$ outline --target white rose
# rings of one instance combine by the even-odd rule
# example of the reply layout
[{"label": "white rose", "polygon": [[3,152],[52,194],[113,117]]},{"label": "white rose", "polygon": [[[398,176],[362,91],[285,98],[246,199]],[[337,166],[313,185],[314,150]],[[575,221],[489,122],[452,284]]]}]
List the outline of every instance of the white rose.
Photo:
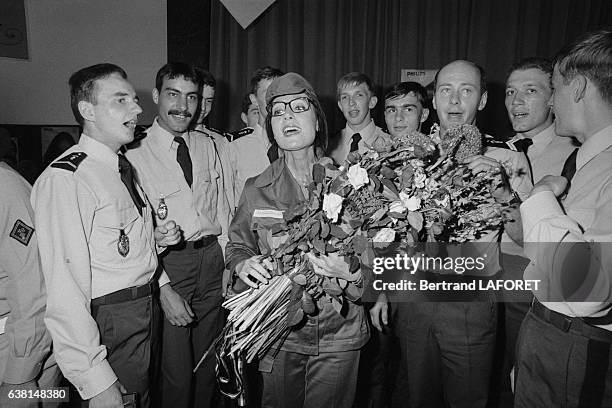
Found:
[{"label": "white rose", "polygon": [[416,174],[413,181],[416,188],[422,188],[425,186],[426,176],[424,173],[418,173],[420,174]]},{"label": "white rose", "polygon": [[395,237],[395,232],[393,229],[389,228],[384,228],[380,230],[379,230],[375,236],[373,238],[373,242],[376,243],[389,243],[394,241]]},{"label": "white rose", "polygon": [[[390,212],[399,213],[403,213],[407,210],[406,209],[403,204],[402,201],[394,201],[390,204],[389,209]],[[401,194],[400,192],[400,198],[402,193]]]},{"label": "white rose", "polygon": [[404,207],[408,209],[410,211],[417,211],[421,206],[421,199],[418,197],[412,197],[403,192],[400,193],[400,198]]},{"label": "white rose", "polygon": [[368,184],[369,180],[368,174],[365,169],[361,168],[359,164],[355,164],[350,167],[347,173],[348,180],[355,189],[355,190],[359,190],[364,185]]},{"label": "white rose", "polygon": [[330,193],[324,195],[323,202],[323,210],[325,211],[326,217],[334,222],[337,222],[338,216],[342,208],[343,198],[335,193]]},{"label": "white rose", "polygon": [[447,207],[449,205],[450,197],[447,195],[446,194],[442,200],[434,199],[434,202],[438,205],[443,207]]}]

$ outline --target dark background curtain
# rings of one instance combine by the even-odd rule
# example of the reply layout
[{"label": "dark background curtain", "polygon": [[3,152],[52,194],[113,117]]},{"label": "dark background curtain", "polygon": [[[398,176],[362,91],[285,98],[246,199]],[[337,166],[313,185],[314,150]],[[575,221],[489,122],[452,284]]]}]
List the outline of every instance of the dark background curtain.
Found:
[{"label": "dark background curtain", "polygon": [[507,136],[510,130],[503,101],[506,70],[518,59],[529,56],[552,57],[564,44],[587,31],[612,26],[612,0],[285,0],[278,0],[245,30],[232,17],[219,0],[168,1],[168,59],[195,62],[209,69],[218,80],[215,102],[209,124],[224,130],[242,128],[239,117],[241,101],[248,88],[251,74],[258,67],[268,65],[300,73],[310,81],[323,103],[331,130],[337,130],[344,126],[344,120],[335,103],[335,85],[340,76],[351,71],[361,71],[369,75],[378,86],[379,102],[374,112],[376,123],[384,127],[382,112],[384,89],[400,79],[400,69],[436,69],[454,59],[468,59],[481,65],[487,73],[490,100],[478,123],[482,130],[497,136]]}]

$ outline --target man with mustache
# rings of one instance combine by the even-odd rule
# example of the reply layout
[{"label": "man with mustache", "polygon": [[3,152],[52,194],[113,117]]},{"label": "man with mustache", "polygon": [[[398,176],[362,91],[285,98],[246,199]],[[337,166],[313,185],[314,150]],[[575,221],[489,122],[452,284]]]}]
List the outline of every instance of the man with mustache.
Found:
[{"label": "man with mustache", "polygon": [[[79,70],[70,77],[71,106],[75,117],[83,129],[79,142],[49,166],[38,179],[33,188],[31,197],[41,262],[47,290],[47,305],[45,322],[53,340],[53,349],[58,364],[64,375],[76,388],[82,398],[89,401],[89,407],[123,407],[122,393],[136,393],[140,407],[149,407],[154,399],[150,396],[157,388],[152,380],[156,363],[160,310],[157,296],[158,284],[165,290],[169,288],[167,276],[159,266],[156,247],[176,244],[180,238],[178,227],[171,220],[160,224],[155,230],[145,194],[134,179],[132,166],[120,151],[123,145],[133,141],[138,114],[142,112],[134,89],[128,81],[124,70],[114,64],[99,64]],[[20,235],[24,243],[30,238]]]},{"label": "man with mustache", "polygon": [[156,221],[161,224],[166,217],[175,219],[182,227],[182,243],[171,247],[160,259],[169,277],[171,288],[160,291],[160,299],[166,318],[163,323],[161,406],[179,408],[195,406],[213,406],[218,393],[215,378],[213,353],[193,376],[192,371],[196,363],[208,348],[223,327],[222,300],[222,277],[224,268],[223,249],[227,241],[230,209],[223,185],[223,180],[216,167],[217,157],[212,139],[190,129],[200,102],[202,80],[194,66],[180,63],[168,63],[158,71],[152,97],[158,108],[158,115],[139,145],[127,151],[126,155],[133,163],[145,191],[149,195]]}]

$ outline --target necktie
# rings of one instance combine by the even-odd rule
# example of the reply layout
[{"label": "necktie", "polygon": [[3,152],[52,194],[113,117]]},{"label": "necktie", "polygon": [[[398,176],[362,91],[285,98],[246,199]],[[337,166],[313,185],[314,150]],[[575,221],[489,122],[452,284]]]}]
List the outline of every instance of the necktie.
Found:
[{"label": "necktie", "polygon": [[533,140],[530,138],[523,138],[513,142],[513,144],[517,150],[522,152],[526,154],[527,155],[528,148],[533,144]]},{"label": "necktie", "polygon": [[569,191],[571,185],[571,181],[576,171],[576,160],[578,149],[579,148],[575,148],[573,152],[569,155],[564,164],[561,174],[561,176],[565,177],[568,181],[568,183],[564,195]]},{"label": "necktie", "polygon": [[119,166],[119,170],[123,184],[125,185],[140,215],[142,215],[142,209],[145,205],[144,202],[138,193],[135,185],[133,169],[131,164],[128,160],[123,154],[118,154],[119,160],[118,162]]},{"label": "necktie", "polygon": [[353,135],[351,139],[350,152],[358,151],[358,144],[359,142],[362,138],[360,134],[358,133],[353,134]]},{"label": "necktie", "polygon": [[182,137],[178,136],[173,139],[179,144],[177,151],[177,161],[182,169],[185,179],[190,188],[192,186],[193,178],[192,163],[188,148],[185,141]]}]

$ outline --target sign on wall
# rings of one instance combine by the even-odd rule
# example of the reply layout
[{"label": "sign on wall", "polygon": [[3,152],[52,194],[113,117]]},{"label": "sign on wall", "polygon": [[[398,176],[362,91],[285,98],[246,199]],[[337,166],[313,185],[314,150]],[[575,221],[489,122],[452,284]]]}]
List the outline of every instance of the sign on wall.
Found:
[{"label": "sign on wall", "polygon": [[431,84],[434,80],[437,70],[425,69],[401,69],[401,82],[410,81],[420,83],[424,88]]},{"label": "sign on wall", "polygon": [[5,57],[21,59],[28,59],[27,29],[26,22],[25,7],[24,0],[2,0],[2,12],[0,12],[0,57]]}]

